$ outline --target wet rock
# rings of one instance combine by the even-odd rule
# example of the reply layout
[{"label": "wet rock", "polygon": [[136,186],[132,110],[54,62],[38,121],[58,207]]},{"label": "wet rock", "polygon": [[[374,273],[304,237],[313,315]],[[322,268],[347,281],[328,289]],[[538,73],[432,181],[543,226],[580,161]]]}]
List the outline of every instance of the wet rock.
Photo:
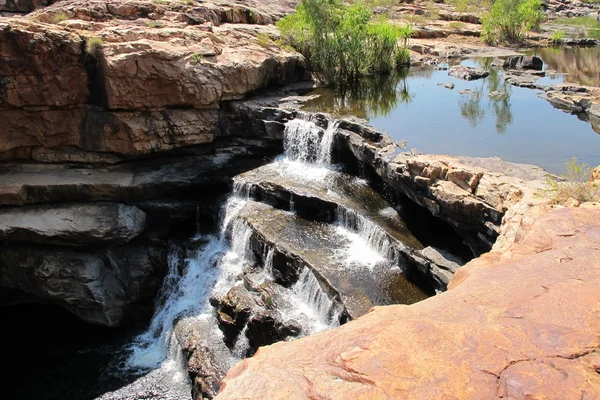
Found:
[{"label": "wet rock", "polygon": [[[293,283],[297,281],[305,267],[317,280],[311,283],[309,278],[305,284],[315,284],[317,292],[324,292],[331,304],[331,316],[338,309],[343,309],[342,318],[355,317],[365,314],[374,304],[409,303],[425,298],[426,294],[407,279],[397,267],[394,271],[390,262],[383,259],[368,269],[369,273],[349,273],[349,269],[368,268],[356,261],[349,260],[344,249],[350,249],[352,245],[350,239],[332,225],[304,219],[261,203],[250,201],[237,216],[252,228],[254,235],[250,238],[255,254],[264,254],[264,247],[273,248],[273,274],[288,274],[294,271]],[[427,267],[426,261],[422,259],[422,264]]]},{"label": "wet rock", "polygon": [[103,242],[125,243],[137,236],[145,229],[147,217],[145,213],[136,207],[114,203],[96,203],[90,204],[77,203],[58,205],[38,205],[16,208],[0,208],[0,240],[53,244],[79,247],[93,245]]},{"label": "wet rock", "polygon": [[[532,166],[522,166],[537,171],[528,176],[515,172],[519,170],[508,166],[505,171],[494,171],[495,165],[494,159],[483,159],[479,168],[463,164],[466,160],[445,156],[402,153],[390,160],[380,153],[378,149],[354,133],[347,132],[337,137],[335,162],[341,163],[351,169],[356,165],[363,166],[363,174],[374,179],[380,179],[386,184],[389,191],[408,198],[430,211],[433,215],[446,221],[460,233],[476,255],[489,251],[497,237],[503,214],[512,206],[526,198],[543,185],[544,175],[540,168]],[[489,160],[491,170],[486,171],[485,160]]]},{"label": "wet rock", "polygon": [[224,360],[230,357],[230,351],[221,340],[217,332],[213,332],[210,327],[211,321],[190,318],[180,319],[175,325],[174,330],[178,343],[187,362],[187,370],[192,382],[192,398],[196,400],[213,399],[220,389],[222,380],[228,367]]},{"label": "wet rock", "polygon": [[443,86],[443,87],[448,89],[453,90],[455,86],[453,83],[438,83],[438,86]]},{"label": "wet rock", "polygon": [[29,245],[13,245],[0,251],[0,291],[6,288],[18,290],[31,296],[33,302],[49,302],[62,307],[89,323],[113,327],[121,325],[126,318],[132,316],[141,302],[151,301],[162,280],[167,264],[165,250],[143,245],[116,246],[94,251],[72,250]]},{"label": "wet rock", "polygon": [[260,306],[255,298],[248,292],[244,286],[235,286],[222,298],[217,299],[211,298],[211,303],[216,309],[219,326],[223,332],[225,342],[229,348],[233,347],[238,336],[248,321],[251,315],[255,313]]},{"label": "wet rock", "polygon": [[263,310],[252,316],[248,323],[246,334],[251,348],[255,351],[260,347],[272,344],[300,334],[302,330],[301,325],[295,321],[284,321],[282,316],[278,311],[272,310]]},{"label": "wet rock", "polygon": [[[492,398],[499,396],[510,398],[557,398],[578,398],[583,392],[591,398],[600,397],[600,382],[596,371],[600,361],[600,341],[593,327],[600,326],[600,316],[595,312],[600,306],[597,290],[600,280],[596,267],[600,261],[600,251],[590,251],[590,245],[597,246],[600,241],[600,211],[597,205],[589,208],[546,208],[540,218],[532,208],[518,229],[517,240],[505,251],[493,251],[461,268],[447,292],[415,305],[379,307],[353,322],[321,334],[289,342],[282,342],[262,349],[254,357],[243,361],[228,371],[219,400],[235,399],[288,398],[291,392],[298,398],[322,396],[333,399],[347,399],[350,392],[353,398],[384,398],[392,393],[406,399],[441,398]],[[276,372],[280,378],[276,381],[270,379]]]},{"label": "wet rock", "polygon": [[450,67],[448,71],[448,75],[456,77],[460,79],[467,80],[475,80],[487,77],[489,74],[489,72],[476,68],[461,65],[457,65],[459,66],[454,66]]}]

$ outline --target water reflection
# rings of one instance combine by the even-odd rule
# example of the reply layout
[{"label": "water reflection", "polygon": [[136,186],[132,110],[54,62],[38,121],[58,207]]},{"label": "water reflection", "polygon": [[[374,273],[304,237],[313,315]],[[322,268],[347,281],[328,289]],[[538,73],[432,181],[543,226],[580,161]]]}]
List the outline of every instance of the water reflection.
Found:
[{"label": "water reflection", "polygon": [[353,84],[335,90],[328,88],[320,88],[310,93],[319,95],[319,97],[306,103],[303,108],[309,111],[324,111],[337,116],[352,115],[365,119],[369,119],[379,116],[386,116],[400,104],[407,104],[413,101],[415,95],[410,91],[407,79],[409,72],[407,68],[394,73],[383,76],[376,76],[366,77]]},{"label": "water reflection", "polygon": [[[465,81],[449,76],[447,71],[431,67],[411,68],[407,77],[405,73],[361,85],[341,95],[329,89],[322,89],[315,91],[322,96],[308,104],[308,109],[342,115],[352,114],[369,120],[370,124],[389,134],[395,140],[404,141],[409,149],[416,149],[426,153],[488,157],[497,156],[508,161],[535,164],[555,173],[562,173],[565,161],[574,157],[591,165],[600,165],[600,136],[594,133],[588,124],[566,113],[560,112],[539,96],[539,91],[507,85],[502,78],[503,70],[490,68],[491,59],[478,60],[463,60],[460,64],[486,69],[491,73],[486,79],[472,81]],[[454,84],[454,90],[445,89],[444,84]]]},{"label": "water reflection", "polygon": [[487,58],[476,61],[477,66],[489,72],[488,78],[476,82],[474,88],[461,91],[461,95],[458,100],[461,115],[468,120],[471,127],[475,128],[485,120],[486,113],[490,108],[495,118],[495,126],[497,134],[505,134],[508,127],[513,121],[510,98],[512,91],[512,86],[503,81],[499,70],[490,67],[491,59]]},{"label": "water reflection", "polygon": [[564,80],[569,83],[575,83],[590,86],[600,86],[600,46],[594,47],[571,47],[541,48],[533,50],[529,53],[539,56],[546,63],[546,69],[556,70],[557,72],[566,74]]}]

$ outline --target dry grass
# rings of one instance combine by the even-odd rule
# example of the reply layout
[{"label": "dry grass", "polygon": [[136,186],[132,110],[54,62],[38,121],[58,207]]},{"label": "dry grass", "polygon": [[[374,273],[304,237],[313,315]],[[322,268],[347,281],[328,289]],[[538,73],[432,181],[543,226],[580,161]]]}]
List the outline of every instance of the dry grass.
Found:
[{"label": "dry grass", "polygon": [[553,204],[564,204],[574,199],[580,202],[596,201],[600,201],[600,186],[589,181],[590,174],[593,168],[585,163],[578,164],[575,157],[565,163],[567,170],[566,174],[561,175],[561,180],[557,180],[550,178],[547,179],[545,193],[549,194]]}]

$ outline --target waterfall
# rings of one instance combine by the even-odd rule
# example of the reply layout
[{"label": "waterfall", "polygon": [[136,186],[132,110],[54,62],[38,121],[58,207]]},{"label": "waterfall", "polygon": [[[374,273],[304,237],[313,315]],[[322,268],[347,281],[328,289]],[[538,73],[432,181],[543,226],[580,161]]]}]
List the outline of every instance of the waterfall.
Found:
[{"label": "waterfall", "polygon": [[312,120],[294,119],[286,123],[284,133],[284,149],[286,157],[292,161],[296,161],[308,164],[315,164],[323,166],[327,166],[331,164],[331,156],[334,137],[340,122],[329,121],[326,129],[324,130],[316,125]]},{"label": "waterfall", "polygon": [[331,300],[323,290],[314,274],[309,268],[304,268],[297,282],[293,286],[292,291],[295,308],[304,312],[306,316],[312,319],[312,333],[332,328],[339,325],[339,319],[342,308],[338,302]]},{"label": "waterfall", "polygon": [[354,232],[364,240],[371,249],[381,256],[391,261],[396,261],[398,256],[394,246],[390,240],[386,232],[379,226],[355,211],[346,209],[342,207],[338,207],[336,211],[336,220],[339,226]]}]

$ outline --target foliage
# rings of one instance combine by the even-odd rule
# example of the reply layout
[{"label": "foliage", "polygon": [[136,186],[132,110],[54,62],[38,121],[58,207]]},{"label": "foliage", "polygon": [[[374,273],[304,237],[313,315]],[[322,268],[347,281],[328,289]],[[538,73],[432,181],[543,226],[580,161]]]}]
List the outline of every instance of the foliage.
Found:
[{"label": "foliage", "polygon": [[558,181],[549,177],[546,181],[546,192],[550,194],[553,203],[558,204],[564,203],[571,198],[581,202],[590,201],[596,201],[600,200],[600,187],[599,187],[588,181],[592,168],[584,162],[580,164],[577,163],[577,159],[575,157],[565,163],[567,173],[560,176],[562,179]]},{"label": "foliage", "polygon": [[412,30],[407,28],[401,28],[388,22],[383,16],[372,19],[372,11],[362,2],[356,2],[348,5],[339,0],[301,0],[295,13],[284,18],[277,23],[282,33],[282,41],[291,45],[306,56],[310,61],[317,76],[323,81],[336,84],[354,81],[365,75],[373,73],[388,73],[397,65],[398,57],[403,61],[407,53],[398,46],[398,40],[404,40],[404,46]]},{"label": "foliage", "polygon": [[203,57],[202,54],[201,54],[196,53],[191,56],[191,60],[192,64],[196,64],[200,63]]},{"label": "foliage", "polygon": [[550,40],[553,42],[561,42],[562,40],[565,36],[565,32],[562,30],[558,30],[554,32],[553,33]]},{"label": "foliage", "polygon": [[256,38],[256,43],[262,47],[266,47],[265,48],[269,46],[271,42],[269,35],[263,33],[259,33]]},{"label": "foliage", "polygon": [[538,29],[545,16],[542,8],[542,4],[541,0],[496,0],[493,4],[489,12],[485,13],[482,18],[482,36],[487,43],[505,42],[503,41],[515,42],[522,41],[529,31]]},{"label": "foliage", "polygon": [[100,38],[96,37],[87,38],[85,50],[88,55],[92,57],[96,57],[100,52],[102,48],[103,42],[104,41]]},{"label": "foliage", "polygon": [[464,29],[465,29],[466,25],[464,22],[457,21],[453,21],[448,24],[448,28],[455,31],[460,31]]},{"label": "foliage", "polygon": [[54,14],[51,18],[51,23],[56,24],[69,19],[69,16],[65,13],[57,13],[59,14]]}]

